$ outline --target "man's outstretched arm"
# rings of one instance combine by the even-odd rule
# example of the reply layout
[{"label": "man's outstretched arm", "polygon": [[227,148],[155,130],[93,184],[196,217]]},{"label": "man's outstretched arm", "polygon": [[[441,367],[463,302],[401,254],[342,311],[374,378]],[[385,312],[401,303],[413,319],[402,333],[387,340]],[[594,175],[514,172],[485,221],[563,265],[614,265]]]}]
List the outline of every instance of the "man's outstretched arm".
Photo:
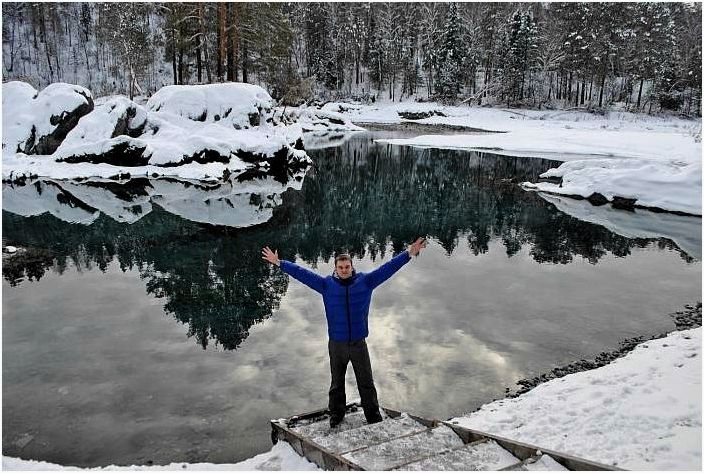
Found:
[{"label": "man's outstretched arm", "polygon": [[421,250],[427,246],[426,238],[418,238],[409,248],[375,270],[367,274],[366,280],[369,287],[374,289],[387,280],[403,266],[410,261],[411,256],[416,256]]},{"label": "man's outstretched arm", "polygon": [[269,249],[269,247],[262,248],[262,258],[270,263],[280,267],[283,271],[312,289],[322,294],[325,286],[325,278],[311,271],[286,260],[280,260],[278,256],[278,250],[274,252]]}]

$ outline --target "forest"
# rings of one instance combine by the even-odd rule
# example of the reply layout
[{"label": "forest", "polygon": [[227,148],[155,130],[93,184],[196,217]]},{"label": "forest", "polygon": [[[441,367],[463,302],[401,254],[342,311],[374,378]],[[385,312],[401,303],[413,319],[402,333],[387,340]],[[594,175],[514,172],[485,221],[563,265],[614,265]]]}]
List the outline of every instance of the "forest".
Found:
[{"label": "forest", "polygon": [[146,97],[165,85],[240,81],[263,85],[280,104],[293,106],[316,100],[404,101],[409,100],[535,108],[621,109],[651,113],[674,111],[685,116],[701,116],[702,64],[701,3],[229,3],[203,2],[163,3],[65,3],[3,2],[3,81],[22,80],[40,89],[55,81],[83,85],[98,95],[121,94]]}]

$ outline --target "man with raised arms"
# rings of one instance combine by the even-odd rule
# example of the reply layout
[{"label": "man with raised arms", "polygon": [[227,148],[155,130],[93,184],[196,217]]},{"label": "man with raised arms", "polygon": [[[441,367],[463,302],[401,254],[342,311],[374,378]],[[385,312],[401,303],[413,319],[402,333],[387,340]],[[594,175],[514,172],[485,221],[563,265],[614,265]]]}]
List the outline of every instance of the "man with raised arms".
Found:
[{"label": "man with raised arms", "polygon": [[341,254],[335,257],[335,269],[332,275],[324,277],[289,261],[278,259],[278,251],[273,251],[268,247],[262,248],[262,258],[270,263],[280,267],[283,271],[322,295],[327,319],[329,340],[328,349],[330,359],[331,381],[329,397],[330,426],[335,427],[344,419],[346,403],[345,390],[345,377],[347,366],[351,361],[353,367],[364,413],[368,423],[374,423],[382,420],[372,374],[371,364],[366,342],[368,334],[368,315],[373,290],[388,279],[422,250],[428,244],[424,238],[418,238],[412,245],[389,261],[369,273],[357,273],[348,254]]}]

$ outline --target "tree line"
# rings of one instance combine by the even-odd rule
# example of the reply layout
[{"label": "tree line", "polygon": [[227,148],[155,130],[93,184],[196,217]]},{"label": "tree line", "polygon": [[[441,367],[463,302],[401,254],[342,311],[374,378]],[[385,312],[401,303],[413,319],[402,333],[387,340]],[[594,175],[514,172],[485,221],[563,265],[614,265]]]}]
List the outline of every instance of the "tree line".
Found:
[{"label": "tree line", "polygon": [[41,87],[57,80],[81,84],[100,94],[148,95],[164,85],[241,81],[262,84],[281,103],[294,104],[313,99],[437,100],[449,103],[492,104],[533,107],[575,107],[604,108],[618,102],[630,110],[652,111],[675,110],[688,115],[701,115],[701,3],[237,3],[195,2],[173,3],[3,3],[3,80],[22,79]]}]

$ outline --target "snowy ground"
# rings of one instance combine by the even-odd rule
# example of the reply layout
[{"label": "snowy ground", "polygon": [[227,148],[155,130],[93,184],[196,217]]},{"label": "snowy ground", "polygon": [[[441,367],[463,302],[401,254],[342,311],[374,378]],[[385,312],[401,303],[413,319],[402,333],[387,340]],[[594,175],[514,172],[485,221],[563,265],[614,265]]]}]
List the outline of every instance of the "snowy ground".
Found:
[{"label": "snowy ground", "polygon": [[173,463],[168,465],[146,466],[118,466],[112,465],[104,467],[82,469],[75,467],[68,467],[55,464],[7,457],[3,456],[2,465],[2,470],[88,470],[92,471],[115,470],[161,471],[198,470],[250,471],[254,470],[269,471],[299,471],[320,470],[317,466],[301,457],[285,442],[279,442],[270,451],[263,453],[239,463],[229,464],[195,463]]},{"label": "snowy ground", "polygon": [[636,200],[636,205],[697,215],[701,215],[701,119],[690,120],[673,117],[654,117],[622,112],[611,112],[603,116],[580,111],[534,111],[473,107],[447,107],[429,103],[358,105],[329,103],[325,107],[357,123],[402,123],[399,113],[437,111],[446,116],[436,115],[414,121],[418,123],[458,125],[506,133],[454,135],[433,134],[404,139],[388,139],[380,141],[398,145],[458,149],[489,150],[494,153],[524,156],[536,156],[568,162],[544,175],[562,179],[562,185],[547,182],[527,183],[525,187],[551,193],[586,197],[599,192],[611,202],[615,196]]},{"label": "snowy ground", "polygon": [[672,333],[665,338],[649,341],[638,346],[628,355],[598,369],[569,375],[543,384],[516,398],[496,401],[467,416],[452,419],[462,426],[534,444],[625,469],[644,470],[702,470],[701,353],[702,327]]}]

